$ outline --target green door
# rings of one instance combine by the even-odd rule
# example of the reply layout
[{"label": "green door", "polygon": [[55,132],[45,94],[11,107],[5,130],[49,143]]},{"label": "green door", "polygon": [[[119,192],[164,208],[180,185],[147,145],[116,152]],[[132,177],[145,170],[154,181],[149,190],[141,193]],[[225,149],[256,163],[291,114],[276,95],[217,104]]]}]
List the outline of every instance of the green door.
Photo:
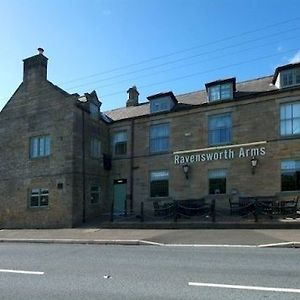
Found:
[{"label": "green door", "polygon": [[114,180],[114,190],[113,188],[114,194],[114,214],[124,214],[125,212],[126,195],[127,191],[127,180],[125,179],[121,179],[117,180]]}]

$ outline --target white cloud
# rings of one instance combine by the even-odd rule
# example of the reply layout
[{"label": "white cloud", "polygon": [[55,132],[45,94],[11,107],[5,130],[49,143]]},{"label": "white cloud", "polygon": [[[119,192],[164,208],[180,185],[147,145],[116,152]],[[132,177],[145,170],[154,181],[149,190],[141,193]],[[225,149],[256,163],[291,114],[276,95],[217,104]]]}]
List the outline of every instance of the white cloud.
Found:
[{"label": "white cloud", "polygon": [[293,63],[300,62],[300,50],[298,50],[296,54],[291,58],[289,59],[289,63]]}]

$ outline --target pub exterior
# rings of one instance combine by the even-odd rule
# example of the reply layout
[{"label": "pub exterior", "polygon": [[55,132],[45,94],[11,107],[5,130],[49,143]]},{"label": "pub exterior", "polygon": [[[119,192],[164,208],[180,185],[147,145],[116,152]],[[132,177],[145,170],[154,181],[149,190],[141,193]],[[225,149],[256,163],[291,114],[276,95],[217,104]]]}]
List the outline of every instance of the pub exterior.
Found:
[{"label": "pub exterior", "polygon": [[[208,82],[201,90],[177,96],[170,91],[149,96],[146,102],[140,103],[138,89],[134,86],[128,89],[128,98],[125,106],[104,113],[100,111],[101,103],[94,92],[81,95],[67,93],[49,82],[46,77],[46,58],[42,52],[24,61],[24,81],[0,114],[1,167],[0,202],[2,227],[71,227],[103,215],[141,217],[141,211],[149,216],[155,215],[155,206],[164,207],[176,202],[193,201],[203,204],[214,203],[214,209],[226,212],[230,207],[230,199],[242,197],[271,197],[277,201],[296,199],[300,193],[300,63],[286,65],[277,68],[272,75],[238,83],[235,77]],[[18,129],[14,144],[6,151],[4,145]],[[21,118],[23,125],[16,125],[16,118]],[[43,95],[44,103],[40,102],[39,95]],[[42,119],[39,109],[43,111]],[[57,128],[59,120],[61,127]]]}]

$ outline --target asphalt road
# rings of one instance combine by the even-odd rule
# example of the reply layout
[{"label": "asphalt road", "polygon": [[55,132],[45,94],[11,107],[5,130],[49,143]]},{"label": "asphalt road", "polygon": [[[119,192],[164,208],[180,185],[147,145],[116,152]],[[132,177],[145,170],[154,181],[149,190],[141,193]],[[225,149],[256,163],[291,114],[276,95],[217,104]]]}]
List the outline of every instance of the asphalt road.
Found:
[{"label": "asphalt road", "polygon": [[[1,299],[98,299],[223,299],[300,299],[300,249],[222,248],[205,247],[205,248],[187,247],[127,246],[67,245],[43,244],[16,244],[2,243],[0,247],[0,283]],[[263,290],[251,290],[259,287]],[[207,286],[214,283],[218,286]]]}]

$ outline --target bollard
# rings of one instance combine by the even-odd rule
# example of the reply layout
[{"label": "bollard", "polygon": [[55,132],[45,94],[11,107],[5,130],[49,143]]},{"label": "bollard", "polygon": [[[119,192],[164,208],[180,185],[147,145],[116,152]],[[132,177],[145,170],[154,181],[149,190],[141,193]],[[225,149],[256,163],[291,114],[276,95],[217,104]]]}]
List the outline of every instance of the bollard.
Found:
[{"label": "bollard", "polygon": [[144,203],[142,200],[141,205],[141,212],[140,210],[141,216],[141,222],[144,222]]}]

